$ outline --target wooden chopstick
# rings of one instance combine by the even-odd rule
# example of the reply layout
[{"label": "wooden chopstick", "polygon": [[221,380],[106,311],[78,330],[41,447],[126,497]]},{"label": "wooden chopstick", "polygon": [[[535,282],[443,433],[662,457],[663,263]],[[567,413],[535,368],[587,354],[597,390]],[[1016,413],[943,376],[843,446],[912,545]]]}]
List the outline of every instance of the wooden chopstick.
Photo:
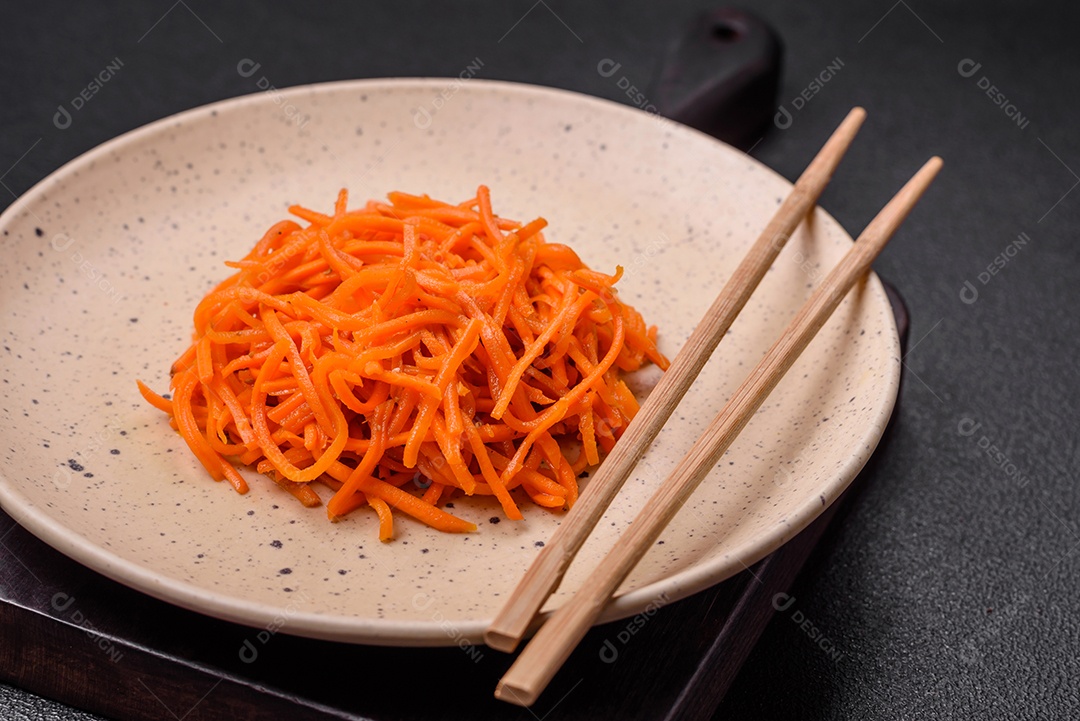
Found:
[{"label": "wooden chopstick", "polygon": [[498,684],[495,694],[499,699],[526,706],[534,702],[604,608],[622,582],[716,463],[858,280],[869,270],[870,265],[931,183],[942,165],[940,157],[931,158],[869,224],[851,249],[813,293],[783,333],[652,498],[611,551],[568,603],[560,607],[530,642]]},{"label": "wooden chopstick", "polygon": [[640,458],[664,425],[797,226],[814,206],[865,118],[866,112],[857,106],[848,115],[814,158],[726,284],[611,452],[586,487],[573,508],[534,561],[484,635],[485,643],[498,650],[512,652],[525,634],[546,600],[559,584],[570,562],[586,540]]}]

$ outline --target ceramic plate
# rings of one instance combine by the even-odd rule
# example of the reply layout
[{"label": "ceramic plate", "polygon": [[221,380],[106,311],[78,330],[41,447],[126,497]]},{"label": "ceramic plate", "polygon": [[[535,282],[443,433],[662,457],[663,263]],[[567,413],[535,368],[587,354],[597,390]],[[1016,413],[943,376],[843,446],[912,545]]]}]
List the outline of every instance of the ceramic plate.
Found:
[{"label": "ceramic plate", "polygon": [[[355,203],[398,189],[455,201],[471,198],[480,182],[492,187],[496,211],[511,218],[547,217],[549,241],[568,243],[595,269],[626,268],[621,295],[660,328],[659,347],[672,358],[791,185],[746,155],[695,131],[611,102],[553,89],[483,81],[379,80],[327,84],[243,97],[182,113],[117,138],[67,164],[30,190],[0,217],[4,262],[0,269],[1,503],[16,520],[58,550],[113,579],[180,606],[256,627],[283,622],[286,633],[351,642],[403,645],[449,645],[475,641],[562,516],[527,505],[525,522],[501,522],[497,504],[480,498],[454,500],[454,512],[480,526],[470,535],[440,534],[399,515],[393,543],[378,542],[374,513],[357,512],[338,524],[327,523],[324,508],[308,509],[251,473],[252,491],[244,497],[209,479],[161,414],[140,400],[135,378],[165,391],[171,363],[189,343],[193,307],[208,289],[231,272],[222,261],[240,258],[292,202],[328,211],[339,188],[348,187]],[[739,572],[795,535],[842,492],[877,445],[896,398],[900,365],[895,325],[881,284],[872,276],[853,292],[624,585],[604,621],[686,596]],[[610,546],[852,240],[830,216],[819,210],[797,233],[576,560],[547,610],[563,602]],[[642,395],[657,380],[654,368],[633,379]]]}]

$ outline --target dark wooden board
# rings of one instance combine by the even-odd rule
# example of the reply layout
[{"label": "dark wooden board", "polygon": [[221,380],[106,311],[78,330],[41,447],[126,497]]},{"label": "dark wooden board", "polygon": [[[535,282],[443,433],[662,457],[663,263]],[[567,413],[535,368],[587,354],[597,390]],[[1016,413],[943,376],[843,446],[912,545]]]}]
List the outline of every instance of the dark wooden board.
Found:
[{"label": "dark wooden board", "polygon": [[[657,610],[653,615],[594,627],[532,711],[494,701],[493,687],[513,658],[483,647],[430,649],[370,647],[304,639],[220,621],[161,602],[103,577],[55,551],[0,512],[0,679],[42,695],[117,719],[155,719],[173,717],[187,721],[266,718],[410,721],[417,719],[543,719],[549,721],[608,718],[708,720],[774,612],[773,599],[788,588],[824,532],[873,468],[873,459],[844,495],[799,535],[748,570],[705,591]],[[889,288],[903,342],[907,344],[907,313],[898,296]]]}]

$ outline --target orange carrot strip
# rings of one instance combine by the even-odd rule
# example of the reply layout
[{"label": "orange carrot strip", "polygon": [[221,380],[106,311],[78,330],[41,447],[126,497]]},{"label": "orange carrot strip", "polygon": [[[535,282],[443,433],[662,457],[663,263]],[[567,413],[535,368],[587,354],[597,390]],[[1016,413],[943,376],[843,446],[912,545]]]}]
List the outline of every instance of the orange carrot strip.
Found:
[{"label": "orange carrot strip", "polygon": [[345,500],[358,490],[366,478],[371,475],[383,454],[386,440],[386,431],[393,405],[393,401],[387,401],[376,408],[370,422],[371,443],[360,462],[345,481],[342,487],[332,498],[327,505],[328,516],[332,519],[340,515],[341,507]]},{"label": "orange carrot strip", "polygon": [[232,464],[222,458],[221,463],[221,468],[224,476],[238,493],[245,494],[250,490],[245,480],[238,472]]},{"label": "orange carrot strip", "polygon": [[507,517],[512,520],[522,520],[523,516],[512,498],[494,467],[487,450],[475,427],[472,423],[467,423],[466,428],[466,433],[471,448],[477,460],[482,473],[492,491],[499,501]]},{"label": "orange carrot strip", "polygon": [[476,531],[476,526],[472,523],[460,519],[398,488],[380,480],[371,478],[365,481],[362,487],[365,494],[383,500],[403,512],[441,531],[462,533]]},{"label": "orange carrot strip", "polygon": [[392,513],[389,506],[386,501],[380,498],[372,497],[367,498],[368,503],[377,513],[379,520],[379,539],[384,542],[393,539],[393,520]]},{"label": "orange carrot strip", "polygon": [[172,414],[174,409],[172,400],[166,399],[154,392],[141,381],[136,379],[137,386],[142,397],[152,406],[168,414]]},{"label": "orange carrot strip", "polygon": [[445,487],[444,485],[435,481],[430,481],[430,484],[424,493],[421,499],[426,503],[433,505],[437,505]]},{"label": "orange carrot strip", "polygon": [[[279,363],[271,362],[264,365],[255,383],[253,391],[251,420],[254,433],[268,460],[272,462],[277,470],[290,480],[299,483],[311,481],[323,473],[326,469],[342,452],[348,439],[348,424],[340,410],[335,407],[334,420],[335,432],[334,439],[328,451],[311,466],[305,469],[299,469],[289,462],[272,438],[267,424],[265,400],[266,396],[265,390],[261,388],[261,383],[272,379],[270,368],[276,367]],[[283,359],[286,352],[279,344],[270,357],[270,361]]]},{"label": "orange carrot strip", "polygon": [[[451,351],[446,356],[434,382],[442,394],[448,385],[464,359],[473,352],[481,331],[481,323],[474,319],[468,325]],[[420,445],[425,438],[438,405],[438,401],[427,397],[420,408],[404,452],[403,462],[408,467],[415,467]]]},{"label": "orange carrot strip", "polygon": [[623,328],[621,314],[614,319],[615,330],[614,339],[608,352],[603,361],[585,378],[539,417],[537,425],[522,442],[507,468],[503,472],[502,479],[506,480],[519,470],[525,454],[540,435],[561,419],[572,405],[577,402],[614,362],[623,341]]},{"label": "orange carrot strip", "polygon": [[594,293],[586,292],[576,300],[568,293],[563,306],[544,330],[534,341],[513,367],[508,374],[496,405],[491,414],[494,418],[499,419],[505,412],[515,389],[525,371],[540,355],[548,343],[560,332],[565,332],[566,325],[575,320],[586,307],[591,304],[596,297]]},{"label": "orange carrot strip", "polygon": [[325,434],[330,435],[334,434],[334,426],[329,416],[328,410],[324,406],[316,391],[306,367],[294,342],[285,330],[273,309],[264,308],[261,314],[262,319],[268,331],[276,342],[284,347],[300,390]]},{"label": "orange carrot strip", "polygon": [[194,391],[199,382],[191,371],[185,371],[174,376],[173,405],[173,416],[177,423],[179,432],[189,447],[215,480],[223,479],[222,458],[210,447],[195,418],[192,402]]},{"label": "orange carrot strip", "polygon": [[596,443],[594,416],[592,408],[592,395],[588,394],[582,405],[579,424],[581,431],[583,446],[583,450],[590,465],[597,465],[600,461]]}]

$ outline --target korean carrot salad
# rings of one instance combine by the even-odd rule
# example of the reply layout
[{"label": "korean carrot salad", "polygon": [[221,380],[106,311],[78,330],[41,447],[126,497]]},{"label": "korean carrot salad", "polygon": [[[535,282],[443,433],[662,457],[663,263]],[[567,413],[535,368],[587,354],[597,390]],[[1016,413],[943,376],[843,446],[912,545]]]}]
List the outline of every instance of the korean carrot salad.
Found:
[{"label": "korean carrot salad", "polygon": [[195,309],[193,342],[171,367],[170,393],[159,395],[138,381],[144,399],[170,416],[170,423],[213,478],[228,481],[239,494],[249,490],[238,466],[252,467],[309,507],[324,505],[331,521],[364,507],[375,515],[380,539],[392,539],[394,510],[445,532],[469,532],[476,526],[444,509],[458,494],[494,496],[508,519],[522,519],[520,506],[529,503],[549,509],[571,508],[578,496],[578,476],[610,450],[639,408],[622,375],[650,362],[668,367],[656,346],[656,330],[614,292],[622,268],[611,275],[592,270],[567,246],[545,241],[542,217],[524,224],[494,215],[488,188],[481,186],[474,197],[456,205],[398,192],[350,211],[344,189],[329,215],[293,205],[289,212],[298,219],[274,224],[243,259],[226,264],[237,271],[206,295]]}]

